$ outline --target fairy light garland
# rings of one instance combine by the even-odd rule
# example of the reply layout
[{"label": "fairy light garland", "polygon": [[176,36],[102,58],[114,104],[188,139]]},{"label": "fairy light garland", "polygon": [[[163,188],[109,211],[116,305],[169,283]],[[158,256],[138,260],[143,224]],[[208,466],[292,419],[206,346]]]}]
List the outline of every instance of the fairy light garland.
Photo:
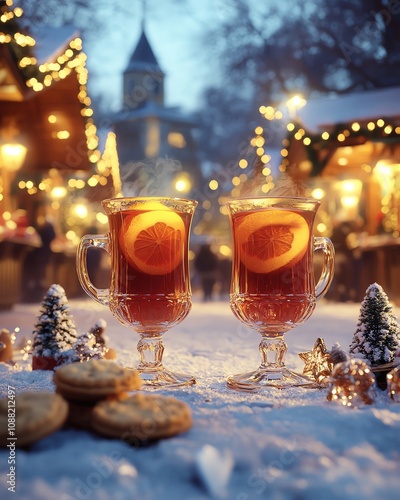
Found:
[{"label": "fairy light garland", "polygon": [[[255,181],[252,188],[252,193],[254,196],[268,193],[275,186],[272,173],[271,156],[266,152],[265,145],[264,128],[258,125],[254,130],[254,136],[250,139],[250,144],[254,149],[256,157],[255,164],[251,173],[248,171],[252,168],[247,158],[241,157],[236,164],[236,168],[232,169],[232,177],[230,180],[232,187],[227,195],[223,194],[218,197],[219,212],[227,216],[226,203],[230,198],[237,198],[242,196],[242,191],[248,189],[250,181]],[[203,204],[204,213],[202,219],[194,228],[194,234],[202,234],[207,226],[207,223],[213,219],[213,205],[208,199]],[[215,193],[223,191],[226,192],[227,183],[224,171],[223,182],[219,182],[218,177],[209,180],[208,187],[211,197],[215,198]],[[260,106],[260,113],[266,118],[270,120],[277,119],[282,119],[284,113],[271,107]],[[261,176],[257,175],[261,172]]]},{"label": "fairy light garland", "polygon": [[[89,153],[88,158],[90,163],[95,164],[100,160],[101,154],[98,149],[98,144],[97,129],[92,118],[93,112],[90,106],[91,102],[87,92],[88,71],[86,67],[87,56],[82,51],[82,41],[80,37],[75,37],[69,44],[63,54],[58,55],[56,60],[47,62],[37,67],[37,59],[30,54],[25,54],[19,59],[18,63],[20,68],[25,69],[29,68],[31,73],[34,72],[34,76],[29,76],[25,84],[35,92],[39,92],[46,88],[49,88],[53,83],[66,78],[71,72],[75,70],[79,84],[78,100],[82,106],[81,115],[86,118],[85,131],[87,146]],[[19,32],[14,33],[7,33],[7,29],[0,30],[0,44],[7,44],[14,43],[22,49],[35,47],[37,41],[32,37]],[[0,16],[0,23],[4,23],[4,28],[7,28],[7,23],[14,18],[18,18],[22,16],[24,10],[18,6],[13,9],[6,12],[2,12]],[[35,194],[40,187],[35,185],[28,189],[29,194]],[[11,8],[13,5],[13,0],[6,0],[6,6]],[[58,139],[67,139],[66,134],[61,134]]]},{"label": "fairy light garland", "polygon": [[[72,176],[68,181],[66,187],[67,191],[71,193],[79,191],[87,187],[106,186],[111,175],[115,192],[115,196],[121,196],[122,192],[122,188],[119,167],[118,155],[116,145],[116,138],[114,133],[110,132],[107,137],[103,154],[97,163],[97,172],[92,175],[86,180]],[[30,196],[40,191],[50,194],[53,187],[52,179],[48,177],[38,181],[34,181],[30,179],[20,180],[18,184],[18,189],[25,190]]]},{"label": "fairy light garland", "polygon": [[291,142],[296,141],[303,143],[314,166],[317,167],[316,153],[321,149],[326,148],[327,144],[335,144],[339,146],[346,141],[353,139],[387,139],[398,138],[400,135],[400,126],[392,122],[387,117],[383,117],[364,124],[355,121],[348,125],[339,124],[331,130],[315,134],[311,134],[305,131],[303,127],[298,123],[291,122],[287,124],[288,135],[282,142],[283,148],[281,151],[282,161],[280,167],[281,172],[285,172],[289,163],[286,157],[288,156],[288,147]]}]

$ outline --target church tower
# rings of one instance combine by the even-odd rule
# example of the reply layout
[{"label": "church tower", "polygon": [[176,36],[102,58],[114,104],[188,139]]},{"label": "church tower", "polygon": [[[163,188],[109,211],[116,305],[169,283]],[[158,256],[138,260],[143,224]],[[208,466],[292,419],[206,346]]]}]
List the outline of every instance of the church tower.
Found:
[{"label": "church tower", "polygon": [[179,108],[166,106],[164,96],[164,83],[165,75],[159,64],[148,39],[142,22],[140,37],[123,74],[123,100],[121,110],[114,115],[113,126],[115,131],[123,191],[131,196],[142,195],[188,196],[202,185],[202,179],[194,130],[198,126],[194,117],[181,112]]},{"label": "church tower", "polygon": [[137,45],[123,74],[123,100],[124,108],[128,110],[136,109],[145,105],[148,101],[152,101],[160,105],[164,105],[164,82],[165,74],[161,69],[147,38],[144,28],[144,23],[142,23],[142,32]]}]

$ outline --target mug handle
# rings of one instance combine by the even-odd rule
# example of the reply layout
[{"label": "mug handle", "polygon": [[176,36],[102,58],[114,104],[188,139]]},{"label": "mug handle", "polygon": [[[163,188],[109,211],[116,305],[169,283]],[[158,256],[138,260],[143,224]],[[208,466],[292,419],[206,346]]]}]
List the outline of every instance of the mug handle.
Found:
[{"label": "mug handle", "polygon": [[324,254],[324,260],[321,275],[317,284],[315,292],[317,301],[325,295],[329,288],[333,279],[334,275],[334,258],[335,252],[334,247],[332,242],[329,238],[325,237],[314,237],[314,251],[318,250],[322,250]]},{"label": "mug handle", "polygon": [[80,283],[85,292],[92,298],[104,305],[109,306],[109,301],[110,289],[100,289],[95,287],[92,283],[90,279],[87,267],[87,252],[89,247],[101,248],[105,250],[110,254],[109,246],[110,244],[108,234],[102,234],[98,235],[88,234],[82,237],[77,247],[76,262],[77,275]]}]

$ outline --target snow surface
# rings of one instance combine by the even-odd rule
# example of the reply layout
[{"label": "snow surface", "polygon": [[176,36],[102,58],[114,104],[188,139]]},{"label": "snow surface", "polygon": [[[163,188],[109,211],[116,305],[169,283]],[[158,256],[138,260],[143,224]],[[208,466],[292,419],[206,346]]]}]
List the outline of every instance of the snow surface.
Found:
[{"label": "snow surface", "polygon": [[[187,402],[193,411],[194,425],[189,432],[137,450],[118,440],[108,440],[85,431],[64,429],[35,444],[29,451],[17,450],[17,494],[7,492],[6,475],[9,470],[7,451],[0,451],[0,497],[35,500],[73,499],[116,500],[203,500],[213,498],[205,486],[199,466],[199,456],[204,470],[215,470],[215,481],[219,471],[227,476],[226,498],[230,500],[250,500],[264,498],[276,500],[330,499],[398,499],[400,489],[400,404],[391,401],[385,392],[377,390],[375,404],[357,409],[345,408],[326,401],[327,390],[293,388],[283,391],[271,389],[264,394],[247,394],[230,391],[225,385],[226,375],[254,369],[259,364],[258,335],[241,325],[231,312],[227,301],[217,301],[204,304],[195,299],[190,316],[165,335],[166,352],[164,358],[167,367],[196,375],[198,383],[190,388],[163,391]],[[286,365],[301,372],[304,365],[297,353],[311,349],[317,337],[323,337],[329,350],[336,341],[347,350],[356,327],[360,304],[334,304],[321,301],[310,320],[286,335],[289,348]],[[110,347],[117,349],[119,363],[134,366],[138,360],[136,352],[137,335],[118,323],[106,308],[89,300],[70,300],[71,312],[80,334],[86,331],[102,318],[106,321]],[[53,390],[52,373],[30,370],[25,365],[16,370],[0,363],[0,389],[3,396],[8,385],[14,386],[19,393],[25,390]],[[19,328],[18,337],[30,336],[39,305],[17,305],[13,311],[0,313],[0,328]],[[228,460],[213,468],[204,465],[204,455]],[[233,470],[229,476],[229,458],[233,458]]]}]

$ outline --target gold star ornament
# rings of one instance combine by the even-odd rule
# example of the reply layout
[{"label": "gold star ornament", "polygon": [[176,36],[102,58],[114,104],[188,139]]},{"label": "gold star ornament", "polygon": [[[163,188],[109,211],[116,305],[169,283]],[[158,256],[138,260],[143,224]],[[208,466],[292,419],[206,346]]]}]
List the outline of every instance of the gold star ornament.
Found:
[{"label": "gold star ornament", "polygon": [[329,382],[330,376],[332,372],[334,364],[331,357],[331,353],[327,351],[325,343],[322,338],[317,338],[311,351],[300,353],[298,354],[305,364],[302,374],[305,376],[316,382],[318,386],[326,386]]}]

